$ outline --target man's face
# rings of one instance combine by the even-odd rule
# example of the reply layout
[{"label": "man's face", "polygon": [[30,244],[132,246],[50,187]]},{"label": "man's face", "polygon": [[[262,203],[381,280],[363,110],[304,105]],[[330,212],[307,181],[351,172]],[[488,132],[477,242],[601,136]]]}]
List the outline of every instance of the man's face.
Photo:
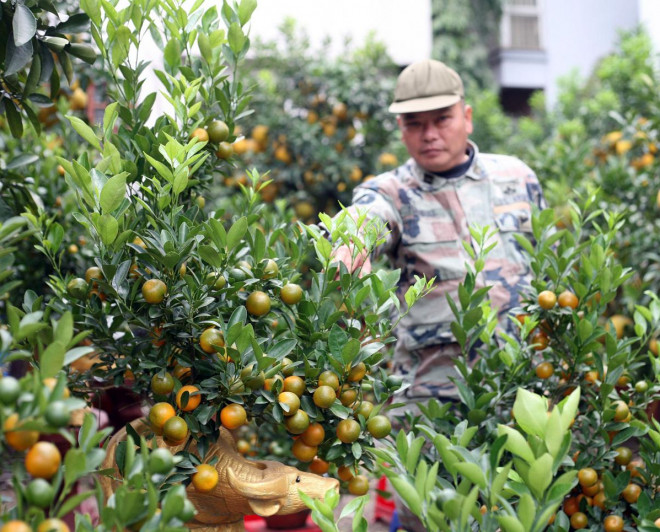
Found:
[{"label": "man's face", "polygon": [[399,127],[402,133],[402,139],[410,155],[424,169],[431,172],[442,172],[450,169],[466,160],[467,138],[473,132],[472,115],[472,109],[461,101],[449,107],[425,112],[401,114],[398,118]]}]

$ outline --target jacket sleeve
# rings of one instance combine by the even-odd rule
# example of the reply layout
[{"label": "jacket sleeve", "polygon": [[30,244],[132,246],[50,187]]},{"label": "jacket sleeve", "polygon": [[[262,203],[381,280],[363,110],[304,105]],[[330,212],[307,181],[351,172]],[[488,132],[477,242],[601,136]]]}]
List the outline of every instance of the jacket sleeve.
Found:
[{"label": "jacket sleeve", "polygon": [[527,191],[531,204],[536,206],[540,210],[547,209],[547,204],[540,183],[535,173],[531,168],[527,167],[528,171],[525,180]]},{"label": "jacket sleeve", "polygon": [[385,243],[374,250],[373,255],[378,256],[393,249],[398,243],[400,239],[401,221],[401,216],[391,196],[386,189],[375,183],[368,182],[355,188],[353,195],[353,200],[352,204],[348,209],[351,214],[354,218],[358,216],[362,213],[366,213],[368,219],[376,217],[380,219],[386,227]]}]

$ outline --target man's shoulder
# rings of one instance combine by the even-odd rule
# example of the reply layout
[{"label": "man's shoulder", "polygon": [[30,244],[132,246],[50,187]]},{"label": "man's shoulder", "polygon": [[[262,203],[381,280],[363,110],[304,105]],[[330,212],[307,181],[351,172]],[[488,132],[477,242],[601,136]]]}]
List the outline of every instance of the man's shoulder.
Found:
[{"label": "man's shoulder", "polygon": [[479,160],[485,165],[492,167],[525,166],[523,167],[529,168],[529,166],[519,158],[515,156],[505,154],[485,153],[479,153]]},{"label": "man's shoulder", "polygon": [[535,175],[534,171],[524,162],[516,156],[502,154],[480,153],[478,159],[478,164],[485,175],[493,179],[510,178],[528,178]]},{"label": "man's shoulder", "polygon": [[402,188],[409,188],[415,183],[414,170],[409,161],[394,169],[377,175],[361,183],[356,187],[355,192],[363,190],[369,190],[383,193],[384,194],[390,194]]}]

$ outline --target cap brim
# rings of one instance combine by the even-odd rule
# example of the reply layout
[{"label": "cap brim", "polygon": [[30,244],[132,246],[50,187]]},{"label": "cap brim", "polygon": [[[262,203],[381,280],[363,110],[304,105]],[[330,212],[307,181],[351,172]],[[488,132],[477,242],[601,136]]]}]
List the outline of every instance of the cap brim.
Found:
[{"label": "cap brim", "polygon": [[423,98],[420,98],[397,102],[392,103],[388,109],[389,112],[399,114],[421,112],[444,108],[453,105],[461,100],[461,95],[451,94],[449,95],[441,95]]}]

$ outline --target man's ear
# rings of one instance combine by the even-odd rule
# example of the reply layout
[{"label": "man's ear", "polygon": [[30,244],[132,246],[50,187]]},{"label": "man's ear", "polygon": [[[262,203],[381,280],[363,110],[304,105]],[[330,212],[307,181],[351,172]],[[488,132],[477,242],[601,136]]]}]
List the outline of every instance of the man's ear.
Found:
[{"label": "man's ear", "polygon": [[464,107],[464,113],[466,124],[466,128],[468,135],[472,134],[473,130],[472,113],[472,108],[471,106],[466,104]]}]

